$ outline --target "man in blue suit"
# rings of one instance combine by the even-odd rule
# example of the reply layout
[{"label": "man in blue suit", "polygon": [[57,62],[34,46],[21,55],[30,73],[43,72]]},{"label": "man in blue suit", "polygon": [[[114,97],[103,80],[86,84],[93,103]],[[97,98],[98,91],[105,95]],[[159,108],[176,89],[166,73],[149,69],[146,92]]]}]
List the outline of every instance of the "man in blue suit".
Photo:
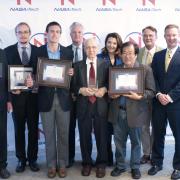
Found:
[{"label": "man in blue suit", "polygon": [[180,34],[180,30],[178,26],[173,24],[165,26],[165,35],[164,35],[168,48],[156,53],[153,58],[152,67],[154,75],[156,86],[156,97],[153,102],[153,106],[152,123],[154,131],[154,139],[152,151],[152,166],[147,173],[150,175],[155,175],[158,171],[162,170],[164,154],[164,144],[167,124],[168,120],[175,140],[175,152],[173,160],[173,166],[174,170],[171,176],[171,179],[180,179],[180,123],[179,119],[180,115],[180,47],[178,47],[178,42]]}]

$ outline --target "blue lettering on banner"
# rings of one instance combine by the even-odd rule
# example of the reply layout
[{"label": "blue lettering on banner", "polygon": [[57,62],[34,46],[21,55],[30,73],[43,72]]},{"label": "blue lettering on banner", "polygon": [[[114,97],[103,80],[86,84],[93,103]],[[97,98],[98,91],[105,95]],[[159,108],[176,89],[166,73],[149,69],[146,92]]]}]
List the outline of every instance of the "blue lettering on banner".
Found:
[{"label": "blue lettering on banner", "polygon": [[96,12],[97,11],[103,12],[101,11],[106,12],[111,12],[109,11],[113,12],[115,12],[119,11],[117,12],[124,10],[121,8],[96,8]]},{"label": "blue lettering on banner", "polygon": [[26,11],[33,12],[31,11],[35,12],[33,11],[39,11],[39,8],[24,8],[20,7],[22,8],[10,8],[10,11],[24,11],[28,12]]},{"label": "blue lettering on banner", "polygon": [[54,11],[59,11],[68,12],[72,11],[70,12],[79,12],[83,10],[80,8],[54,8]]},{"label": "blue lettering on banner", "polygon": [[163,10],[159,8],[158,8],[137,8],[136,11],[143,12],[158,12]]}]

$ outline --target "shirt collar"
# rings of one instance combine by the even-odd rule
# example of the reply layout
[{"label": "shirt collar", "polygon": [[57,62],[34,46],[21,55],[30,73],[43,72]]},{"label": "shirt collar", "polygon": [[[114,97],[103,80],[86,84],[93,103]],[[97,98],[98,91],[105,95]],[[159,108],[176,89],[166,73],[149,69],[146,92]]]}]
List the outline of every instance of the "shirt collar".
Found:
[{"label": "shirt collar", "polygon": [[86,60],[86,64],[88,65],[92,62],[94,63],[92,64],[96,66],[97,62],[97,56],[93,61],[88,58]]},{"label": "shirt collar", "polygon": [[53,52],[51,51],[47,43],[47,51],[51,53],[55,53],[60,51],[60,45],[59,43],[58,47],[57,51]]},{"label": "shirt collar", "polygon": [[77,47],[80,49],[82,49],[82,44],[78,46],[76,46],[73,44],[72,45],[73,50],[76,50]]},{"label": "shirt collar", "polygon": [[30,43],[28,43],[24,45],[18,42],[18,48],[26,47],[28,50],[30,47]]},{"label": "shirt collar", "polygon": [[145,47],[145,51],[147,55],[148,51],[151,55],[155,55],[154,54],[156,50],[156,46],[153,47],[153,48],[149,50]]}]

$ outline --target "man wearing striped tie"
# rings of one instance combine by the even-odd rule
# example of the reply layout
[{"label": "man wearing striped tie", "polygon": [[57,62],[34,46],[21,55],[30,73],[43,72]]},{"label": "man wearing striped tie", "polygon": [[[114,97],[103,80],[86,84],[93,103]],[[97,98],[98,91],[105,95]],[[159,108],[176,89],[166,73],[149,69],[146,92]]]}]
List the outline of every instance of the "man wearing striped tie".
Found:
[{"label": "man wearing striped tie", "polygon": [[[37,93],[35,93],[29,89],[29,90],[25,91],[21,90],[16,90],[9,93],[9,97],[8,108],[9,111],[13,111],[12,115],[14,123],[15,133],[15,140],[16,156],[18,160],[18,164],[15,171],[19,173],[24,171],[26,166],[26,162],[28,161],[31,171],[40,171],[37,162],[36,164],[38,149],[38,121],[39,115],[37,103]],[[31,34],[31,30],[29,25],[25,22],[20,22],[15,28],[15,33],[18,41],[16,44],[9,46],[5,49],[6,54],[8,63],[8,65],[23,65],[28,67],[32,67],[34,71],[37,63],[37,47],[29,43],[29,39]],[[28,137],[28,144],[26,147],[25,139],[25,135],[26,125],[27,123]],[[27,86],[32,86],[32,78],[30,75],[28,78],[29,85]]]}]

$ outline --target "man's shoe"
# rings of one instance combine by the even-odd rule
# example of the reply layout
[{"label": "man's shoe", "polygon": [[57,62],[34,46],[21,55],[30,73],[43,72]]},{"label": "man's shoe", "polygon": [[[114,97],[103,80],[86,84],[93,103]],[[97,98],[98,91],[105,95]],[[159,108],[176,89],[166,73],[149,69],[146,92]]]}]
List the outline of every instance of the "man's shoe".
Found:
[{"label": "man's shoe", "polygon": [[116,177],[116,176],[120,176],[122,173],[126,171],[126,169],[120,169],[116,167],[111,171],[111,176]]},{"label": "man's shoe", "polygon": [[141,174],[139,169],[132,169],[131,172],[132,178],[135,179],[140,179],[141,178]]},{"label": "man's shoe", "polygon": [[63,178],[67,176],[66,168],[61,168],[58,170],[58,174],[60,178]]},{"label": "man's shoe", "polygon": [[40,170],[38,165],[37,162],[31,162],[30,164],[29,162],[29,166],[31,170],[31,171],[36,172]]},{"label": "man's shoe", "polygon": [[83,167],[81,172],[82,176],[89,176],[91,172],[91,166],[90,165],[87,165],[83,166]]},{"label": "man's shoe", "polygon": [[5,179],[9,178],[10,177],[10,173],[9,172],[6,168],[2,168],[1,170],[0,168],[0,178]]},{"label": "man's shoe", "polygon": [[48,173],[47,174],[48,178],[54,178],[56,175],[56,169],[54,168],[50,168],[49,170],[48,168]]},{"label": "man's shoe", "polygon": [[17,167],[16,168],[16,172],[19,173],[24,172],[25,171],[26,163],[26,162],[19,161]]},{"label": "man's shoe", "polygon": [[150,156],[151,155],[143,155],[141,158],[140,162],[141,164],[145,164],[151,161]]},{"label": "man's shoe", "polygon": [[157,174],[158,171],[162,170],[162,167],[160,166],[155,165],[151,167],[148,171],[148,175],[153,175]]},{"label": "man's shoe", "polygon": [[104,167],[97,167],[96,172],[96,177],[99,178],[103,178],[105,176],[106,172]]},{"label": "man's shoe", "polygon": [[172,177],[170,178],[175,180],[176,179],[180,179],[180,170],[177,170],[175,168],[171,176]]}]

